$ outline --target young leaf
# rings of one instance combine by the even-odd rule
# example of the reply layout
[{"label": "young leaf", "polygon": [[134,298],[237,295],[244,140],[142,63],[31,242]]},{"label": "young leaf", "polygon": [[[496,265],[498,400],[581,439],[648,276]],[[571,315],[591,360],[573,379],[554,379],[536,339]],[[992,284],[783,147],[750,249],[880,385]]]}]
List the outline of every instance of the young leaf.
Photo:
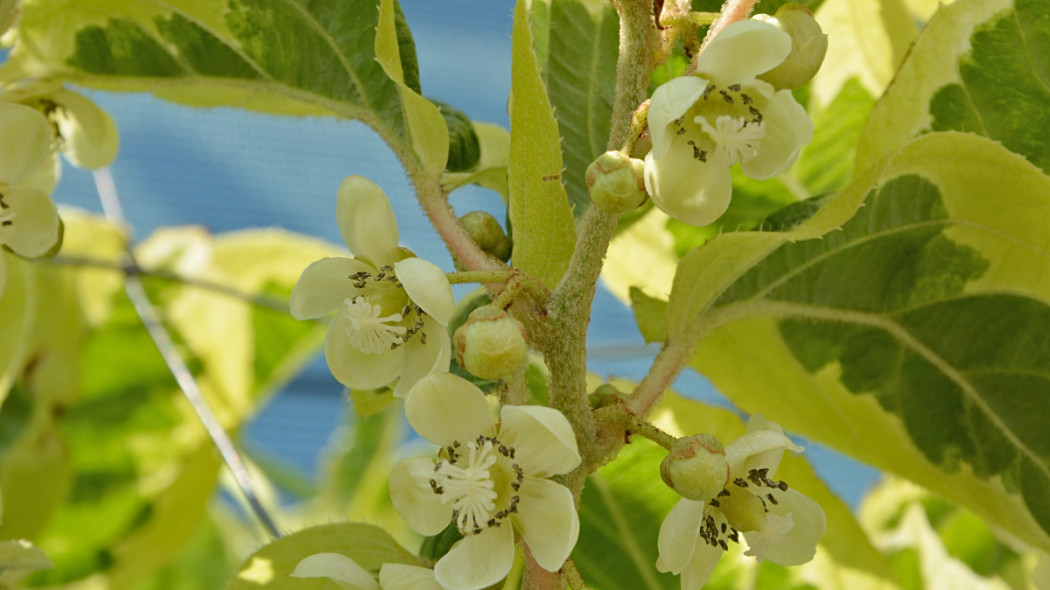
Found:
[{"label": "young leaf", "polygon": [[549,287],[554,287],[566,270],[575,240],[574,220],[562,181],[563,167],[558,128],[540,74],[533,49],[524,0],[518,0],[515,12],[513,39],[510,164],[508,169],[510,200],[509,216],[514,233],[515,247],[513,254],[514,266],[534,275]]},{"label": "young leaf", "polygon": [[550,101],[557,119],[565,154],[565,169],[564,178],[568,199],[577,217],[591,204],[584,173],[592,161],[607,150],[615,88],[619,37],[619,19],[612,4],[570,0],[547,0],[531,3],[530,11],[543,15],[531,19],[534,39],[546,39],[545,44],[535,43],[540,67]]}]

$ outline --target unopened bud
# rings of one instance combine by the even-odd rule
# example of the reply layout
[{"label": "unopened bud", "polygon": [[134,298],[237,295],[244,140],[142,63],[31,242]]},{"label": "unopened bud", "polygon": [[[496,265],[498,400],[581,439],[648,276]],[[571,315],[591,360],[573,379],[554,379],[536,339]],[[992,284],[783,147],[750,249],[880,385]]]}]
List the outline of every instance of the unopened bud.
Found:
[{"label": "unopened bud", "polygon": [[482,211],[472,211],[462,216],[460,220],[471,237],[485,252],[504,262],[508,261],[511,255],[512,244],[497,220],[489,213]]},{"label": "unopened bud", "polygon": [[617,151],[608,151],[599,156],[586,170],[586,180],[592,202],[604,211],[616,214],[632,210],[643,204],[647,197],[644,180],[644,161],[630,157],[625,153]]},{"label": "unopened bud", "polygon": [[454,338],[456,357],[460,365],[475,376],[485,379],[500,379],[510,374],[521,366],[525,359],[527,348],[524,326],[497,306],[487,305],[474,310],[463,325],[456,330]]},{"label": "unopened bud", "polygon": [[767,82],[778,88],[796,89],[814,77],[824,60],[828,46],[827,36],[809,10],[800,4],[791,3],[781,6],[773,16],[759,14],[752,18],[774,25],[789,34],[792,41],[792,50],[786,59],[777,67],[758,76],[758,78]]},{"label": "unopened bud", "polygon": [[675,440],[668,455],[661,464],[661,476],[665,483],[683,497],[691,500],[706,501],[715,497],[725,488],[729,478],[729,468],[722,445],[715,437],[709,434],[701,434]]}]

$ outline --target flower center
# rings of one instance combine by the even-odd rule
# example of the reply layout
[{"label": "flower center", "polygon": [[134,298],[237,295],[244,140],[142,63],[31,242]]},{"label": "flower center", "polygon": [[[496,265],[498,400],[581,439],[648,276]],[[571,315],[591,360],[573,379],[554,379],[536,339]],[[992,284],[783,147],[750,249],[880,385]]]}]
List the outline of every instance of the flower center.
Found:
[{"label": "flower center", "polygon": [[[392,266],[384,265],[376,272],[360,271],[348,276],[358,294],[344,300],[345,310],[351,322],[349,329],[349,339],[352,346],[368,354],[377,354],[398,348],[418,333],[422,344],[426,345],[426,333],[422,331],[425,313],[420,306],[413,303],[408,297]],[[383,315],[385,309],[400,309],[399,313]],[[413,313],[416,321],[410,320]]]},{"label": "flower center", "polygon": [[398,313],[380,317],[382,310],[380,306],[371,304],[360,295],[353,299],[348,298],[344,300],[346,314],[350,318],[349,339],[352,346],[357,349],[368,354],[377,354],[395,348],[402,343],[406,328],[399,325],[390,325],[402,321],[402,315]]},{"label": "flower center", "polygon": [[715,144],[715,157],[721,162],[730,165],[737,162],[745,162],[753,158],[757,151],[760,140],[764,137],[764,126],[760,123],[753,123],[749,126],[748,122],[742,118],[726,115],[722,115],[717,118],[714,128],[703,116],[698,116],[694,119],[712,139]]},{"label": "flower center", "polygon": [[[768,479],[768,468],[750,470],[746,479],[741,477],[736,478],[712,500],[708,501],[705,511],[705,517],[699,535],[709,545],[727,550],[726,539],[739,543],[739,533],[764,530],[771,516],[768,509],[768,503],[775,505],[779,503],[773,492],[787,490],[788,486],[785,482]],[[762,488],[768,488],[764,495]]]},{"label": "flower center", "polygon": [[684,138],[693,151],[693,158],[704,163],[711,159],[712,163],[729,166],[739,162],[747,162],[755,156],[765,135],[764,116],[756,106],[753,98],[738,84],[732,84],[722,88],[713,83],[708,83],[701,97],[687,114],[673,122],[675,134]]},{"label": "flower center", "polygon": [[443,450],[449,458],[438,462],[435,466],[435,476],[430,482],[432,490],[441,497],[441,503],[451,503],[453,507],[453,517],[461,534],[477,534],[488,528],[501,526],[503,520],[516,511],[520,498],[517,493],[524,478],[521,468],[513,462],[514,448],[503,445],[498,439],[480,436],[476,440],[463,444],[457,441]]}]

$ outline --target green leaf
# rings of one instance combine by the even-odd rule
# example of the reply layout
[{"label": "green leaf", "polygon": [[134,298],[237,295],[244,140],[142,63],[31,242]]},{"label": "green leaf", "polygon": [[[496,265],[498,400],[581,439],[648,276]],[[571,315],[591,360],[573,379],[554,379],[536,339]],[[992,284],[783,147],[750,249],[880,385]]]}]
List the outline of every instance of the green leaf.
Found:
[{"label": "green leaf", "polygon": [[828,37],[829,46],[825,60],[811,84],[812,95],[817,105],[823,107],[831,103],[851,79],[858,81],[872,96],[879,96],[890,82],[918,33],[915,19],[910,15],[902,0],[826,0],[816,12],[816,17]]},{"label": "green leaf", "polygon": [[[182,0],[162,3],[131,3],[118,0],[85,0],[74,3],[34,0],[23,3],[17,30],[18,41],[5,68],[8,76],[52,78],[107,90],[152,92],[161,98],[195,106],[231,106],[286,115],[331,115],[362,120],[388,141],[407,136],[398,89],[375,60],[374,44],[378,4],[371,0],[326,0],[319,2],[272,0],[235,0],[231,2]],[[419,83],[413,55],[402,55],[406,84]],[[405,51],[411,44],[405,26],[400,28],[395,41]]]},{"label": "green leaf", "polygon": [[615,90],[619,37],[619,20],[615,10],[610,3],[575,0],[547,0],[543,2],[532,2],[530,9],[533,14],[531,30],[535,40],[536,51],[549,98],[556,117],[565,155],[564,181],[568,199],[578,217],[591,204],[585,178],[586,168],[607,149]]},{"label": "green leaf", "polygon": [[[776,234],[731,234],[697,250],[683,261],[668,308],[668,328],[683,339],[708,332],[692,363],[745,411],[766,413],[793,430],[924,485],[1034,545],[1050,548],[1050,443],[1044,427],[1050,408],[1050,279],[1030,269],[1047,267],[1050,231],[1042,212],[1050,205],[1050,180],[1031,164],[992,141],[971,135],[948,132],[923,135],[870,171],[781,239],[824,224],[819,219],[866,192],[868,202],[843,228],[820,238],[778,242]],[[744,252],[743,266],[726,266],[720,254]]]},{"label": "green leaf", "polygon": [[549,287],[554,287],[567,269],[575,241],[574,218],[566,198],[565,188],[561,181],[563,168],[558,129],[543,85],[533,49],[524,0],[519,0],[515,12],[513,40],[510,162],[508,173],[510,200],[509,214],[515,241],[513,256],[514,266],[534,275]]},{"label": "green leaf", "polygon": [[813,140],[804,148],[792,171],[811,194],[818,195],[838,191],[845,187],[851,178],[857,143],[875,101],[873,96],[855,79],[849,79],[843,86],[841,91],[826,107],[813,114],[814,132]]},{"label": "green leaf", "polygon": [[283,537],[261,548],[246,559],[228,585],[225,590],[258,590],[264,588],[287,590],[318,590],[331,587],[329,580],[317,578],[293,578],[289,576],[301,560],[316,553],[336,553],[349,557],[364,569],[375,572],[384,563],[397,563],[413,565],[421,565],[416,558],[401,547],[383,530],[372,525],[356,523],[341,523],[311,527]]},{"label": "green leaf", "polygon": [[663,342],[667,340],[666,321],[666,301],[646,295],[642,290],[631,286],[630,293],[631,306],[638,327],[647,344],[657,342]]},{"label": "green leaf", "polygon": [[396,25],[396,13],[400,13],[395,0],[382,0],[379,7],[379,22],[376,34],[375,48],[376,58],[385,72],[397,85],[414,152],[423,164],[426,171],[433,175],[440,175],[444,170],[448,159],[449,143],[449,133],[444,116],[436,105],[423,97],[406,83],[402,64],[400,31]]},{"label": "green leaf", "polygon": [[584,579],[592,586],[604,590],[652,590],[678,587],[674,575],[656,572],[657,539],[660,523],[679,497],[663,483],[659,476],[659,465],[666,451],[644,440],[624,448],[616,459],[588,479],[579,507],[580,535],[572,556]]},{"label": "green leaf", "polygon": [[858,162],[862,165],[895,150],[915,136],[929,131],[954,130],[975,133],[998,141],[1011,150],[1022,155],[1045,172],[1050,172],[1050,141],[1044,131],[1050,124],[1050,114],[1045,107],[1050,98],[1046,82],[1050,75],[1050,65],[1042,58],[1050,49],[1050,0],[960,0],[942,8],[931,19],[893,83],[874,109],[858,149]]}]

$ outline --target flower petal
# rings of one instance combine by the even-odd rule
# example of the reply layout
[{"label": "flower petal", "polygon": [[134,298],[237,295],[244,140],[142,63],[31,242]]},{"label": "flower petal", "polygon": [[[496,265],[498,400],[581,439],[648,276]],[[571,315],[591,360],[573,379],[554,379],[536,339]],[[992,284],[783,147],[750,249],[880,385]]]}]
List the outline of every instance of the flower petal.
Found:
[{"label": "flower petal", "polygon": [[515,459],[527,476],[540,477],[567,473],[578,466],[581,461],[574,433],[570,424],[561,412],[553,408],[538,406],[517,406],[505,405],[501,411],[501,424],[498,438],[505,444],[515,449]]},{"label": "flower petal", "polygon": [[659,571],[679,574],[688,566],[697,546],[697,540],[704,516],[705,503],[683,498],[677,502],[662,522],[658,536],[658,560],[656,566]]},{"label": "flower petal", "polygon": [[445,446],[455,441],[472,441],[480,435],[491,436],[495,434],[495,425],[483,393],[469,381],[448,373],[435,373],[422,378],[412,388],[405,399],[405,414],[410,424],[420,436],[440,446]]},{"label": "flower petal", "polygon": [[361,176],[349,176],[342,181],[337,193],[337,220],[343,239],[353,254],[366,257],[377,267],[392,263],[397,259],[398,247],[398,229],[395,216],[387,196],[376,184]]},{"label": "flower petal", "polygon": [[383,563],[379,573],[379,582],[382,590],[443,590],[436,580],[432,569],[404,564]]},{"label": "flower petal", "polygon": [[441,496],[435,494],[429,483],[434,471],[434,462],[426,458],[406,459],[394,466],[389,479],[389,493],[394,508],[411,529],[424,536],[436,535],[442,531],[451,523],[453,510],[451,504],[441,502]]},{"label": "flower petal", "polygon": [[357,272],[375,272],[374,268],[363,262],[348,258],[335,257],[321,259],[310,264],[302,273],[291,295],[290,302],[290,312],[294,318],[301,320],[317,318],[340,308],[346,298],[351,297],[354,293],[352,282],[349,276]]},{"label": "flower petal", "polygon": [[794,98],[789,90],[781,90],[768,99],[760,93],[756,93],[755,106],[764,113],[764,134],[756,154],[751,160],[741,163],[741,169],[748,177],[758,180],[767,179],[787,169],[797,158],[803,146],[811,141],[813,133],[813,124],[807,112]]},{"label": "flower petal", "polygon": [[724,552],[719,548],[711,546],[705,543],[701,543],[696,548],[688,564],[680,574],[681,590],[700,590],[705,584]]},{"label": "flower petal", "polygon": [[388,385],[399,375],[404,359],[404,348],[402,347],[376,354],[370,354],[360,351],[350,343],[349,332],[351,320],[343,313],[339,313],[333,319],[326,334],[325,345],[325,354],[328,367],[337,380],[350,389],[365,390],[374,389]]},{"label": "flower petal", "polygon": [[579,534],[579,521],[571,492],[564,486],[549,480],[526,476],[519,491],[520,499],[517,514],[511,517],[528,546],[534,559],[542,568],[552,572],[559,570],[571,553]]},{"label": "flower petal", "polygon": [[393,392],[395,397],[405,397],[416,382],[427,375],[437,372],[448,372],[451,355],[451,345],[447,330],[428,315],[425,319],[421,332],[427,335],[427,341],[424,345],[421,338],[415,337],[404,344],[405,354],[399,381]]},{"label": "flower petal", "polygon": [[50,125],[46,118],[37,110],[20,104],[8,102],[0,102],[0,183],[17,184],[34,172],[43,164],[49,152],[52,138]]},{"label": "flower petal", "polygon": [[704,50],[697,61],[698,71],[709,76],[720,86],[748,81],[780,64],[790,54],[792,45],[790,36],[776,27],[767,23],[748,19],[733,23],[720,32]]},{"label": "flower petal", "polygon": [[380,586],[370,574],[347,556],[335,553],[316,553],[301,560],[289,576],[297,578],[328,578],[342,588],[349,590],[380,590]]},{"label": "flower petal", "polygon": [[648,111],[647,119],[654,151],[657,157],[662,157],[671,146],[672,134],[668,128],[677,119],[681,117],[699,100],[708,84],[708,79],[692,75],[688,75],[675,78],[658,87],[653,94]]},{"label": "flower petal", "polygon": [[[770,518],[777,516],[782,518],[791,517],[793,526],[768,545],[758,556],[784,566],[791,566],[809,562],[814,557],[818,541],[826,529],[826,517],[818,502],[790,488],[784,492],[777,492],[778,505],[767,504]],[[750,548],[747,555],[753,555],[752,536],[744,534]]]},{"label": "flower petal", "polygon": [[442,586],[451,590],[478,590],[494,584],[504,578],[509,572],[514,560],[514,541],[513,530],[509,527],[491,527],[476,535],[469,535],[459,542],[443,557],[437,563],[434,568],[435,578]]},{"label": "flower petal", "polygon": [[14,216],[10,227],[0,228],[0,243],[10,248],[14,253],[26,258],[36,258],[47,254],[55,245],[59,238],[59,219],[56,206],[48,195],[35,189],[9,186],[0,188],[0,199],[8,207],[0,210],[0,215],[11,212]]},{"label": "flower petal", "polygon": [[119,144],[119,134],[115,123],[111,116],[88,98],[78,93],[63,89],[55,92],[52,96],[53,101],[61,107],[55,110],[54,119],[63,141],[62,151],[67,159],[75,166],[86,169],[96,169],[109,165],[114,159],[117,153]]},{"label": "flower petal", "polygon": [[779,464],[784,450],[791,450],[797,453],[805,449],[794,444],[775,424],[771,423],[779,430],[760,430],[749,432],[738,438],[725,447],[726,459],[729,464],[732,478],[746,476],[751,469],[769,469],[768,477],[773,477]]},{"label": "flower petal", "polygon": [[441,325],[446,326],[451,318],[454,308],[454,299],[451,287],[447,277],[441,269],[432,263],[420,258],[412,257],[400,261],[394,264],[395,271],[407,294],[412,301],[418,305]]},{"label": "flower petal", "polygon": [[706,226],[718,219],[728,207],[732,192],[732,180],[729,167],[694,160],[691,147],[676,141],[671,150],[659,158],[654,157],[655,150],[645,157],[645,182],[647,190],[655,205],[673,218],[695,226]]}]

